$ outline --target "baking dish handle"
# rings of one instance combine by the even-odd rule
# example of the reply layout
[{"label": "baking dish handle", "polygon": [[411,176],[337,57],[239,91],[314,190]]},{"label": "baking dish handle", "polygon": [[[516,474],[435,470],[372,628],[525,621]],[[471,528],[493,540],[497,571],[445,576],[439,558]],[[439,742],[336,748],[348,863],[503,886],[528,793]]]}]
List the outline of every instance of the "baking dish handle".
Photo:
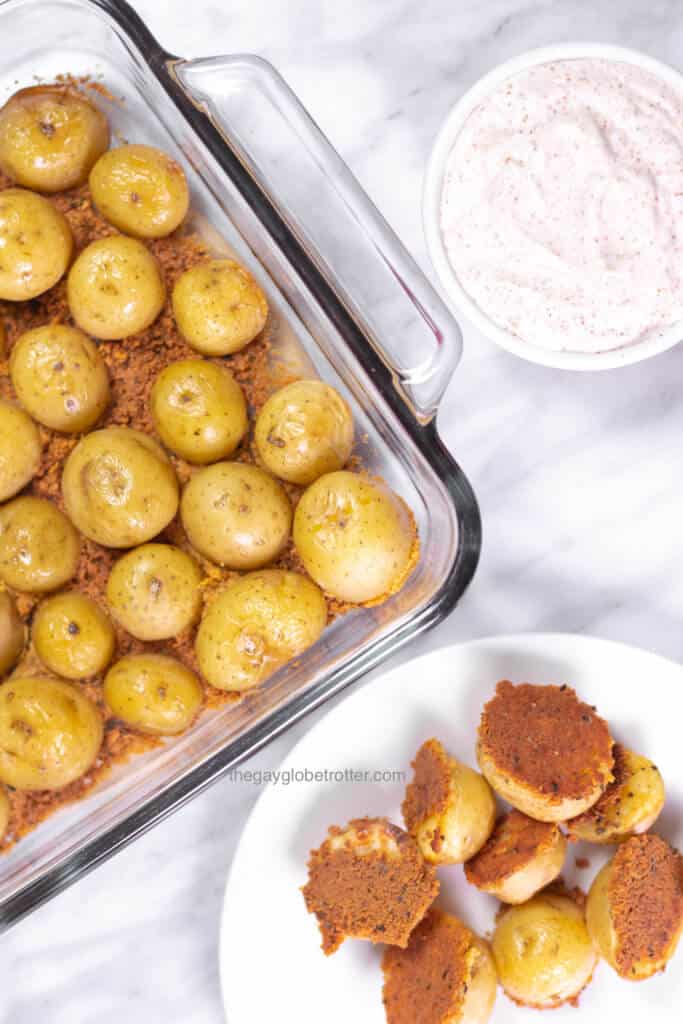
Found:
[{"label": "baking dish handle", "polygon": [[458,325],[410,255],[279,73],[268,62],[254,56],[228,56],[187,61],[169,60],[167,69],[192,104],[206,115],[344,305],[390,371],[395,386],[421,424],[432,419],[462,351],[462,337]]}]

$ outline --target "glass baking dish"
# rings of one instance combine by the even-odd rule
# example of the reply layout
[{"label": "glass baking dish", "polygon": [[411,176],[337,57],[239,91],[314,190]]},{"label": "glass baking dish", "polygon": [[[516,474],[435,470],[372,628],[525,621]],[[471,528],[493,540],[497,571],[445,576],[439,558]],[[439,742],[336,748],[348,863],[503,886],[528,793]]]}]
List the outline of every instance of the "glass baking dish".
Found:
[{"label": "glass baking dish", "polygon": [[460,355],[460,329],[406,251],[276,71],[258,57],[236,56],[187,61],[165,53],[129,6],[112,0],[0,0],[0,101],[19,87],[67,73],[101,79],[119,101],[110,105],[115,137],[153,143],[174,154],[186,168],[192,188],[195,224],[217,251],[231,251],[250,268],[267,292],[275,316],[278,357],[303,374],[315,372],[341,389],[353,406],[363,462],[403,495],[415,514],[421,539],[420,562],[403,591],[378,608],[357,610],[335,621],[315,647],[237,704],[207,711],[188,733],[115,769],[88,797],[54,814],[0,859],[0,928],[5,928],[154,824],[304,715],[451,611],[470,581],[477,564],[482,533],[477,505],[467,480],[440,441],[435,424],[437,406]]}]

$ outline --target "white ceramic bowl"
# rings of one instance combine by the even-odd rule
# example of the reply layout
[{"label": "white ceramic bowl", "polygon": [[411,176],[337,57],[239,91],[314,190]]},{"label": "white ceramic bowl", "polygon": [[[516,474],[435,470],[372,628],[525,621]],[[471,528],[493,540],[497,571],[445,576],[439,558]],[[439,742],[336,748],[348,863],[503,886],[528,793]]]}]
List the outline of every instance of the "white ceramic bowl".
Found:
[{"label": "white ceramic bowl", "polygon": [[461,97],[449,114],[436,139],[428,164],[424,183],[423,202],[423,219],[428,251],[447,299],[456,313],[461,311],[487,337],[505,349],[528,360],[551,367],[578,370],[610,369],[635,363],[670,349],[683,339],[683,324],[666,328],[646,340],[606,352],[592,353],[551,350],[526,342],[493,322],[468,294],[460,283],[449,261],[440,226],[440,209],[445,167],[454,142],[468,116],[484,98],[510,77],[533,66],[561,60],[581,58],[605,59],[633,64],[656,75],[683,94],[683,75],[670,66],[633,50],[609,45],[579,43],[553,46],[530,51],[500,65],[482,78]]}]

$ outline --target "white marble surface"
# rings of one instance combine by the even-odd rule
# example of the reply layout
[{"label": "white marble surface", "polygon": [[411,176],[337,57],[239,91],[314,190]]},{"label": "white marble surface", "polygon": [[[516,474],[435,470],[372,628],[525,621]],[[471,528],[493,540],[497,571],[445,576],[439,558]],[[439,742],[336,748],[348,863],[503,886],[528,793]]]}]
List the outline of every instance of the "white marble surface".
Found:
[{"label": "white marble surface", "polygon": [[[681,547],[683,540],[683,348],[631,369],[582,377],[534,367],[499,351],[466,327],[466,356],[442,405],[440,429],[474,484],[484,513],[485,547],[475,583],[452,618],[402,656],[458,639],[515,630],[568,630],[624,640],[683,659]],[[683,66],[683,9],[679,0],[324,0],[137,0],[138,9],[167,48],[187,56],[240,51],[260,52],[279,67],[424,268],[429,272],[420,222],[421,177],[430,144],[443,117],[466,85],[498,62],[534,46],[575,39],[622,43]],[[2,937],[1,1024],[158,1024],[210,1024],[223,1020],[216,961],[218,923],[226,872],[241,828],[259,790],[225,781]],[[274,766],[308,725],[304,724],[253,760],[260,767]],[[292,1008],[283,1008],[283,1020],[294,1019]]]}]

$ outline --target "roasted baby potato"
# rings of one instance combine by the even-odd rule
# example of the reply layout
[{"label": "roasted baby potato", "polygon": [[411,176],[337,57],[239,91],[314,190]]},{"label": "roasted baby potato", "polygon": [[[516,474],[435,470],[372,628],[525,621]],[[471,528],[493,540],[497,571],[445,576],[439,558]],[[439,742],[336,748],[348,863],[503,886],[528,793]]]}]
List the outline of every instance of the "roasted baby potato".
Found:
[{"label": "roasted baby potato", "polygon": [[545,892],[518,906],[508,907],[499,915],[492,941],[492,949],[500,983],[507,995],[515,1001],[529,1007],[543,1009],[557,1007],[576,998],[590,981],[598,959],[580,907],[567,896]]},{"label": "roasted baby potato", "polygon": [[407,829],[415,839],[425,859],[433,864],[462,863],[477,853],[489,837],[494,826],[496,810],[493,793],[483,776],[449,755],[438,740],[432,739],[425,742],[419,750],[412,764],[415,776],[407,788],[402,810]]},{"label": "roasted baby potato", "polygon": [[0,686],[0,781],[19,790],[51,790],[60,789],[84,775],[96,759],[103,737],[103,723],[97,708],[76,685],[42,676],[28,676],[9,680]]},{"label": "roasted baby potato", "polygon": [[498,684],[494,698],[487,703],[483,711],[478,736],[477,754],[480,768],[494,790],[521,812],[539,821],[562,822],[579,815],[594,805],[612,780],[613,742],[606,722],[596,714],[595,709],[579,701],[575,692],[567,686],[514,685],[506,680]]},{"label": "roasted baby potato", "polygon": [[71,452],[65,464],[62,479],[62,491],[67,512],[78,529],[88,538],[108,547],[125,548],[144,543],[164,529],[175,515],[178,504],[178,483],[174,470],[162,449],[155,441],[139,431],[123,427],[108,427],[85,436]]},{"label": "roasted baby potato", "polygon": [[86,679],[103,671],[111,660],[115,647],[115,636],[113,626],[104,612],[90,597],[75,590],[53,596],[41,602],[33,618],[31,634],[36,653],[46,668],[60,676],[72,680]]},{"label": "roasted baby potato", "polygon": [[283,550],[289,538],[292,514],[290,501],[282,486],[272,477],[256,466],[235,462],[222,462],[197,470],[186,486],[181,497],[180,510],[182,522],[191,543],[198,552],[215,563],[237,570],[258,569],[273,561]]},{"label": "roasted baby potato", "polygon": [[627,980],[642,981],[663,970],[674,954],[683,930],[683,857],[656,834],[646,834],[632,837],[622,843],[614,856],[597,875],[590,890],[586,907],[586,918],[589,932],[598,951],[619,976]]},{"label": "roasted baby potato", "polygon": [[515,809],[498,819],[492,834],[481,850],[465,864],[465,874],[469,882],[481,890],[495,896],[504,903],[517,904],[525,902],[556,879],[562,870],[566,853],[566,840],[556,823],[536,822]]},{"label": "roasted baby potato", "polygon": [[311,851],[308,863],[308,881],[302,890],[307,910],[317,917],[324,955],[332,955],[346,939],[359,939],[406,948],[413,930],[438,895],[439,885],[433,866],[425,863],[412,837],[385,818],[352,819],[344,828],[332,826],[320,848]]},{"label": "roasted baby potato", "polygon": [[321,592],[311,581],[298,573],[274,569],[250,573],[231,581],[208,606],[198,629],[195,648],[201,673],[212,686],[222,690],[239,691],[250,689],[262,682],[273,672],[316,642],[327,623],[327,607]]},{"label": "roasted baby potato", "polygon": [[184,272],[177,281],[172,294],[173,310],[178,328],[183,336],[194,349],[208,356],[223,356],[239,351],[255,338],[264,328],[268,313],[268,305],[264,293],[249,272],[233,260],[225,259],[201,263]]},{"label": "roasted baby potato", "polygon": [[101,156],[90,173],[89,184],[94,203],[104,217],[122,232],[143,238],[158,238],[168,235],[177,228],[186,216],[189,205],[189,191],[184,171],[177,162],[161,151],[148,145],[127,144],[108,151]]},{"label": "roasted baby potato", "polygon": [[335,389],[319,380],[301,380],[288,385],[271,396],[261,410],[256,421],[254,437],[258,454],[266,468],[277,477],[298,485],[308,485],[324,474],[342,469],[350,457],[354,438],[353,418],[349,405]]},{"label": "roasted baby potato", "polygon": [[107,600],[113,616],[130,634],[143,641],[154,641],[174,637],[186,630],[198,619],[202,603],[200,586],[201,574],[198,565],[191,556],[179,548],[165,544],[145,544],[123,555],[114,565],[107,583]]},{"label": "roasted baby potato", "polygon": [[614,762],[613,772],[614,778],[597,802],[582,815],[569,821],[566,826],[570,839],[600,844],[619,842],[632,835],[644,833],[655,823],[664,805],[665,791],[663,780],[656,766],[648,759],[631,751],[616,743],[613,748]]},{"label": "roasted baby potato", "polygon": [[118,340],[142,331],[152,324],[163,308],[166,292],[159,264],[143,243],[122,235],[116,235],[93,241],[79,254],[69,273],[67,283],[67,299],[72,316],[82,330],[93,337],[103,340]]},{"label": "roasted baby potato", "polygon": [[40,464],[42,451],[40,436],[37,426],[23,410],[8,402],[0,400],[0,502],[5,501],[16,494],[31,481]]},{"label": "roasted baby potato", "polygon": [[24,649],[25,643],[25,628],[23,622],[18,613],[14,600],[4,589],[0,594],[0,674],[4,675],[17,663]]},{"label": "roasted baby potato", "polygon": [[163,369],[156,379],[152,388],[150,405],[155,428],[164,445],[187,461],[196,464],[213,463],[232,455],[248,429],[247,405],[242,389],[226,367],[201,359],[188,359],[172,363]]},{"label": "roasted baby potato", "polygon": [[16,92],[0,110],[0,169],[18,185],[44,193],[52,193],[70,189],[84,183],[92,166],[109,145],[109,124],[103,112],[73,87],[65,85],[39,85]]},{"label": "roasted baby potato", "polygon": [[64,514],[49,500],[28,496],[21,496],[0,507],[0,578],[12,589],[33,593],[47,592],[63,586],[76,572],[80,554],[80,541],[75,529]]},{"label": "roasted baby potato", "polygon": [[414,522],[404,502],[386,486],[365,476],[345,470],[323,475],[306,490],[296,509],[293,530],[294,542],[307,572],[320,587],[341,600],[357,603],[377,601],[400,589],[411,569],[416,548],[416,532]]},{"label": "roasted baby potato", "polygon": [[35,420],[54,430],[70,433],[84,432],[94,425],[108,404],[110,393],[107,367],[95,344],[79,330],[60,324],[48,324],[24,333],[17,341],[12,351],[10,362],[10,376],[19,401]]},{"label": "roasted baby potato", "polygon": [[199,712],[203,698],[202,688],[196,676],[176,659],[160,654],[147,653],[125,657],[114,664],[105,677],[103,690],[106,702],[114,715],[139,732],[155,735],[176,735],[188,729]]},{"label": "roasted baby potato", "polygon": [[0,249],[2,256],[0,267],[0,299],[12,301],[24,301],[34,298],[48,290],[60,280],[69,265],[73,248],[73,240],[67,220],[47,199],[25,189],[11,188],[0,192]]},{"label": "roasted baby potato", "polygon": [[427,1021],[431,1024],[485,1024],[490,1018],[496,1000],[497,980],[494,962],[488,945],[454,917],[434,906],[412,932],[406,949],[388,946],[381,961],[384,976],[383,999],[387,1024],[404,1024],[408,1021]]}]

